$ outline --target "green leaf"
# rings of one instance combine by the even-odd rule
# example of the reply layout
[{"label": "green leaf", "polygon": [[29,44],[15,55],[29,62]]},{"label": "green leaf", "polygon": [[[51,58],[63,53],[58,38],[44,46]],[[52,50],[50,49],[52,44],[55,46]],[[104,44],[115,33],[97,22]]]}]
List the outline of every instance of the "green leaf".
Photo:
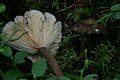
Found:
[{"label": "green leaf", "polygon": [[24,58],[28,55],[27,54],[25,51],[20,51],[22,52],[17,52],[14,57],[14,61],[16,64],[20,64],[25,62]]},{"label": "green leaf", "polygon": [[116,12],[114,16],[115,16],[116,19],[120,19],[120,11],[118,12]]},{"label": "green leaf", "polygon": [[96,79],[98,75],[96,74],[89,74],[82,79],[84,80],[96,80],[95,77]]},{"label": "green leaf", "polygon": [[51,77],[47,79],[45,80],[58,80],[55,78]]},{"label": "green leaf", "polygon": [[54,7],[55,5],[56,9],[59,9],[59,4],[58,0],[54,1],[53,0],[52,6]]},{"label": "green leaf", "polygon": [[120,79],[116,78],[112,79],[115,80],[120,80]]},{"label": "green leaf", "polygon": [[6,8],[7,7],[3,4],[0,4],[0,13],[4,12]]},{"label": "green leaf", "polygon": [[96,24],[103,21],[104,20],[109,17],[113,15],[115,13],[112,12],[110,13],[108,13],[106,14],[95,22],[94,24]]},{"label": "green leaf", "polygon": [[10,70],[6,72],[3,77],[3,80],[17,80],[17,78],[23,75],[22,73],[17,71]]},{"label": "green leaf", "polygon": [[5,51],[3,48],[0,48],[0,51],[1,53]]},{"label": "green leaf", "polygon": [[1,40],[4,40],[7,35],[7,33],[4,33],[0,35]]},{"label": "green leaf", "polygon": [[0,25],[4,24],[4,22],[0,22]]},{"label": "green leaf", "polygon": [[3,47],[4,51],[3,50],[2,54],[7,57],[12,57],[12,49],[10,47],[6,46]]},{"label": "green leaf", "polygon": [[2,78],[4,75],[4,74],[0,69],[0,74]]},{"label": "green leaf", "polygon": [[120,4],[116,4],[114,5],[109,9],[112,11],[116,11],[120,10]]},{"label": "green leaf", "polygon": [[120,80],[120,74],[116,74],[114,79],[112,80]]},{"label": "green leaf", "polygon": [[17,79],[20,80],[29,80],[27,79]]},{"label": "green leaf", "polygon": [[61,80],[71,80],[69,78],[62,76],[57,77]]},{"label": "green leaf", "polygon": [[71,13],[68,13],[66,19],[69,19],[73,14],[73,12],[69,12]]},{"label": "green leaf", "polygon": [[71,74],[64,73],[66,74],[64,75],[70,78],[70,79],[79,80],[80,78],[81,77]]},{"label": "green leaf", "polygon": [[36,76],[37,77],[43,76],[47,68],[47,64],[45,59],[43,58],[39,58],[32,66],[32,74]]}]

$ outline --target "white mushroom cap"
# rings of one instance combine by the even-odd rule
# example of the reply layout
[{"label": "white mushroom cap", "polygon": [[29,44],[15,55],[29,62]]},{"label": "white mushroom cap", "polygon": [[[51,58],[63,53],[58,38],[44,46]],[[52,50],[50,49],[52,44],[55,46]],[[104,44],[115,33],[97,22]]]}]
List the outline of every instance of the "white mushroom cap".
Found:
[{"label": "white mushroom cap", "polygon": [[[30,10],[32,11],[27,11],[24,16],[17,16],[14,21],[14,22],[11,21],[7,23],[4,27],[2,31],[3,31],[3,33],[7,32],[7,35],[5,39],[6,42],[12,34],[14,32],[15,28],[18,29],[19,29],[19,31],[15,33],[15,35],[11,38],[13,39],[17,38],[25,32],[29,32],[28,33],[24,35],[18,40],[11,42],[8,43],[8,45],[9,45],[15,49],[22,51],[24,50],[30,53],[31,54],[33,54],[37,52],[38,48],[43,47],[44,47],[48,48],[51,52],[51,53],[55,54],[56,51],[59,47],[58,43],[62,42],[61,41],[62,34],[61,32],[62,26],[60,21],[58,22],[56,22],[56,20],[55,16],[51,14],[46,12],[46,13],[43,14],[42,12],[35,10]],[[15,25],[16,23],[16,27]]]}]

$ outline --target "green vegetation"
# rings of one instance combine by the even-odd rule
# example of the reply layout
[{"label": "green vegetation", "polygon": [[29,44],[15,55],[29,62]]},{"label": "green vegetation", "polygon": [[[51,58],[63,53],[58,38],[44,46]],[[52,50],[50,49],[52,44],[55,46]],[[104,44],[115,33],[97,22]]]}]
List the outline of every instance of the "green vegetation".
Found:
[{"label": "green vegetation", "polygon": [[[120,1],[118,0],[81,0],[83,2],[79,2],[80,0],[2,0],[0,4],[0,31],[1,33],[3,27],[8,21],[13,20],[15,16],[24,14],[26,11],[34,9],[40,10],[42,12],[49,12],[55,15],[57,19],[61,21],[63,25],[63,31],[62,42],[60,43],[60,47],[56,55],[55,53],[55,57],[62,70],[64,74],[64,76],[59,76],[59,80],[120,80],[120,5]],[[23,33],[20,37],[19,37],[13,40],[10,39],[14,36],[13,35],[18,31],[16,30],[10,37],[8,41],[3,42],[4,39],[7,34],[0,34],[0,80],[57,80],[51,73],[51,72],[48,68],[46,60],[43,58],[38,59],[35,63],[30,62],[27,58],[28,54],[27,52],[23,51],[18,52],[12,48],[7,45],[8,42],[18,40],[28,32]],[[102,27],[107,28],[102,32],[106,32],[106,34],[101,34],[103,33],[97,34],[85,35],[87,38],[87,43],[85,44],[83,49],[81,49],[82,41],[83,43],[82,38],[84,35],[83,33],[73,31],[73,26],[78,23],[79,23],[79,21],[84,19],[88,19],[89,18],[95,18],[96,21],[92,25],[102,24]],[[81,50],[83,50],[84,55],[83,57],[85,58],[81,58],[80,53],[81,55]]]}]

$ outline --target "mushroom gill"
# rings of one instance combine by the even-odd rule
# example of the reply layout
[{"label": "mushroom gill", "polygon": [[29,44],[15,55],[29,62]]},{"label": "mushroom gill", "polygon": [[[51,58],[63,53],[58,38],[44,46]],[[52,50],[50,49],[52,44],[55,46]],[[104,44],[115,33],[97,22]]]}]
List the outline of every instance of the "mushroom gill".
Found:
[{"label": "mushroom gill", "polygon": [[[25,32],[27,32],[27,34],[23,35],[20,39],[13,41],[12,41],[7,44],[17,50],[23,51],[23,50],[28,52],[30,55],[27,57],[34,62],[43,54],[42,57],[45,57],[46,59],[48,63],[52,69],[55,75],[58,76],[62,75],[62,72],[57,63],[52,54],[55,54],[57,49],[59,48],[59,44],[61,41],[62,34],[61,29],[62,31],[62,26],[60,21],[57,22],[55,16],[47,12],[43,14],[42,12],[35,10],[29,10],[31,11],[27,11],[24,16],[17,16],[14,21],[14,22],[11,21],[7,23],[4,27],[2,31],[2,33],[7,33],[7,37],[6,35],[4,42],[5,41],[9,40],[9,37],[16,31],[14,30],[19,30],[13,35],[12,39],[18,38],[21,35]],[[40,52],[41,50],[41,48],[47,48],[43,50],[50,50],[46,53],[44,55],[44,51],[42,51],[43,53]],[[53,66],[58,67],[56,68],[52,68]],[[58,71],[60,73],[54,72],[58,70]],[[44,56],[48,56],[46,57]],[[53,64],[52,62],[53,60]],[[54,64],[56,65],[53,65]]]}]

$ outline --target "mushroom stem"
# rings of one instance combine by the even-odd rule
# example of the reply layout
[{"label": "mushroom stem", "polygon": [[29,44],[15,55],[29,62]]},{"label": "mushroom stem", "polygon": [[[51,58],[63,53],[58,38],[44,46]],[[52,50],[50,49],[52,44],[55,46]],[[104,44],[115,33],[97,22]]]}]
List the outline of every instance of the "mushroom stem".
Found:
[{"label": "mushroom stem", "polygon": [[58,78],[58,76],[63,76],[63,73],[59,66],[57,62],[53,56],[49,51],[50,50],[48,50],[44,47],[43,47],[38,50],[40,51],[38,51],[40,56],[45,58],[47,61],[50,68],[53,72],[56,77]]}]

